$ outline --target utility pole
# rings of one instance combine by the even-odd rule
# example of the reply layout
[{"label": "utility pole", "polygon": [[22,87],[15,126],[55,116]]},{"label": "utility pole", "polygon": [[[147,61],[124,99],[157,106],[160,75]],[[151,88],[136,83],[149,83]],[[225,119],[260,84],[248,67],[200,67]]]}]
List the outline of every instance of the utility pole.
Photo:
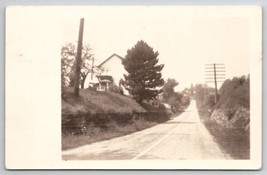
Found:
[{"label": "utility pole", "polygon": [[216,64],[213,64],[214,66],[213,65],[214,69],[214,76],[215,90],[215,103],[217,103],[218,94],[217,87],[217,83],[216,70]]},{"label": "utility pole", "polygon": [[215,85],[215,103],[217,103],[218,99],[218,94],[217,83],[220,82],[224,82],[225,76],[225,64],[219,64],[213,63],[215,64],[205,64],[205,75],[206,83],[214,83]]},{"label": "utility pole", "polygon": [[74,93],[77,98],[79,96],[79,92],[80,76],[80,71],[81,67],[80,69],[81,62],[80,64],[81,60],[82,49],[83,37],[84,20],[84,18],[81,18],[80,21],[80,26],[79,30],[78,43],[76,59],[76,65],[75,76],[75,80]]}]

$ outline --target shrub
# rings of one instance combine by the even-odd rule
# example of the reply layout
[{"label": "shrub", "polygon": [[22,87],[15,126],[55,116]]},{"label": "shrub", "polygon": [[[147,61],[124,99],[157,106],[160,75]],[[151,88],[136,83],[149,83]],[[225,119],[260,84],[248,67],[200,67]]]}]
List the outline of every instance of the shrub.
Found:
[{"label": "shrub", "polygon": [[249,76],[243,76],[241,77],[235,77],[231,80],[226,80],[223,84],[219,91],[221,95],[219,100],[217,104],[216,103],[216,108],[229,108],[240,107],[240,106],[244,107],[248,109],[250,108],[250,80]]},{"label": "shrub", "polygon": [[215,105],[214,98],[214,90],[209,88],[202,85],[196,85],[196,100],[199,114],[202,120],[207,128],[214,137],[221,147],[233,157],[231,158],[242,159],[249,159],[250,151],[250,110],[249,112],[250,106],[249,107],[250,97],[250,81],[249,76],[244,76],[240,77],[235,77],[231,80],[229,79],[224,82],[219,91],[220,95],[219,99]]},{"label": "shrub", "polygon": [[181,105],[185,108],[189,106],[190,102],[190,98],[187,96],[183,96],[181,100]]},{"label": "shrub", "polygon": [[112,92],[117,93],[123,95],[124,93],[122,87],[120,87],[114,84],[111,84],[109,87],[109,91]]},{"label": "shrub", "polygon": [[108,129],[113,128],[117,126],[124,126],[133,123],[134,120],[143,120],[152,122],[161,123],[166,121],[169,119],[169,115],[165,112],[143,112],[141,113],[107,113],[89,114],[67,115],[63,115],[62,122],[62,134],[65,135],[78,135],[82,134],[91,127],[93,126],[98,127],[104,129]]}]

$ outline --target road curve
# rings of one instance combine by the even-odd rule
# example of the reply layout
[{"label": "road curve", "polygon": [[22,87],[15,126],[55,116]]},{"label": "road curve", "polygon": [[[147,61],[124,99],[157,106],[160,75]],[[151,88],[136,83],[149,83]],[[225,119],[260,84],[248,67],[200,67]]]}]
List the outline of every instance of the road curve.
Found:
[{"label": "road curve", "polygon": [[186,111],[180,115],[166,122],[144,130],[129,135],[116,138],[87,145],[65,151],[62,151],[62,159],[65,160],[143,160],[147,159],[164,160],[176,160],[187,159],[191,160],[214,159],[229,159],[230,157],[221,150],[218,145],[200,120],[196,108],[196,102],[192,100],[190,105]]}]

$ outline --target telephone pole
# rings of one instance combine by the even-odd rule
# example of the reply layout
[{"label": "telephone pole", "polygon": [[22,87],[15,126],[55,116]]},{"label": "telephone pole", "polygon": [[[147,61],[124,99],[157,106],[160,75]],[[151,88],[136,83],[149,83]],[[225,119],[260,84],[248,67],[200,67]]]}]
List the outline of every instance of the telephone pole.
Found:
[{"label": "telephone pole", "polygon": [[80,21],[80,26],[79,30],[78,43],[76,59],[76,65],[75,76],[75,80],[74,93],[77,98],[79,95],[80,76],[80,71],[81,67],[80,69],[81,62],[80,64],[81,60],[82,49],[83,37],[84,20],[84,18],[81,18]]},{"label": "telephone pole", "polygon": [[218,95],[217,82],[224,82],[225,76],[225,64],[219,64],[213,63],[215,64],[205,64],[205,75],[206,83],[214,83],[215,85],[215,103],[217,103],[218,99]]}]

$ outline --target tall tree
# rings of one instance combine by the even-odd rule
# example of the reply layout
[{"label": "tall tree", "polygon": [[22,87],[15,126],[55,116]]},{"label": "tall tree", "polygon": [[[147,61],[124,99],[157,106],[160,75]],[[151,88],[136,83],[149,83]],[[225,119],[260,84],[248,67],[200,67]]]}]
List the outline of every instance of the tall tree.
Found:
[{"label": "tall tree", "polygon": [[127,54],[122,62],[125,69],[129,74],[125,75],[122,84],[129,92],[138,103],[140,103],[144,100],[148,100],[153,99],[162,92],[162,86],[164,82],[162,78],[161,71],[164,66],[163,64],[157,65],[159,61],[157,57],[158,57],[159,53],[154,51],[147,43],[141,40],[137,42],[135,46],[127,51]]},{"label": "tall tree", "polygon": [[[62,60],[67,61],[68,63],[68,70],[68,74],[67,75],[69,80],[68,84],[70,87],[74,87],[75,81],[75,65],[76,67],[75,57],[77,53],[75,52],[77,51],[76,46],[72,43],[67,43],[66,45],[62,47],[61,54]],[[80,75],[80,82],[81,88],[84,88],[84,84],[88,74],[92,71],[92,68],[91,63],[94,58],[94,55],[92,54],[92,50],[89,45],[84,45],[82,49],[81,60],[80,64],[81,68]]]}]

